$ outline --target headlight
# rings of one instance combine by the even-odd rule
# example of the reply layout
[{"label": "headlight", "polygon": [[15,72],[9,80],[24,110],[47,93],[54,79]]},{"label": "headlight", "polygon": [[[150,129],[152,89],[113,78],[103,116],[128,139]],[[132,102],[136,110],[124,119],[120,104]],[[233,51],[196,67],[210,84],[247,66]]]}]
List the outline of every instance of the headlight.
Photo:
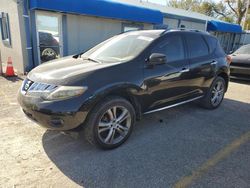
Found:
[{"label": "headlight", "polygon": [[47,100],[61,100],[71,98],[73,97],[82,95],[87,89],[87,87],[68,86],[59,86],[59,87],[50,93],[45,94],[41,96],[43,98]]}]

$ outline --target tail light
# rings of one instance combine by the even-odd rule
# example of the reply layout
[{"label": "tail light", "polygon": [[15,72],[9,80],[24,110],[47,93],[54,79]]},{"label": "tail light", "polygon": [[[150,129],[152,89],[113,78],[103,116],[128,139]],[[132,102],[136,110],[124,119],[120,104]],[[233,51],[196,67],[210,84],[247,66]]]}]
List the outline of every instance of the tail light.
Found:
[{"label": "tail light", "polygon": [[227,63],[230,65],[232,61],[232,57],[229,55],[227,55],[226,58]]}]

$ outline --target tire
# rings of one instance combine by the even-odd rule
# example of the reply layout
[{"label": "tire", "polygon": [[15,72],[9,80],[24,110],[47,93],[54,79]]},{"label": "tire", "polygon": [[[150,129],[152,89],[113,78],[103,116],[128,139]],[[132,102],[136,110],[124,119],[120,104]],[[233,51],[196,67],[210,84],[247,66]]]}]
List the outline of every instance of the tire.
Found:
[{"label": "tire", "polygon": [[[225,80],[221,77],[219,76],[215,78],[215,79],[211,85],[208,91],[204,97],[201,101],[201,104],[204,108],[209,109],[215,109],[219,107],[222,102],[224,98],[224,96],[226,89],[226,85]],[[218,98],[215,97],[217,96]]]},{"label": "tire", "polygon": [[[134,107],[128,101],[123,98],[119,97],[106,97],[102,102],[98,103],[90,113],[85,124],[83,128],[83,135],[86,140],[90,143],[94,145],[103,149],[112,149],[117,147],[124,143],[128,138],[131,134],[133,127],[135,123],[135,116],[136,118]],[[123,121],[122,119],[126,117]]]},{"label": "tire", "polygon": [[57,55],[57,54],[55,50],[51,48],[46,48],[42,51],[41,56],[42,61],[46,62],[51,60],[56,59]]}]

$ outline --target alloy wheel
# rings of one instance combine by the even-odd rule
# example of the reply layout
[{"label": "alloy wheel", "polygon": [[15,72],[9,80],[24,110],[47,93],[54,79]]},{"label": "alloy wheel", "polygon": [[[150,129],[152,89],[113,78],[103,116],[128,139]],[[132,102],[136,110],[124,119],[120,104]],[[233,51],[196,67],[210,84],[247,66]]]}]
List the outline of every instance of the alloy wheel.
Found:
[{"label": "alloy wheel", "polygon": [[106,144],[113,145],[118,143],[125,139],[129,132],[132,122],[131,114],[130,113],[125,107],[119,106],[114,106],[110,108],[101,116],[101,117],[98,124],[98,136],[101,141]]},{"label": "alloy wheel", "polygon": [[218,106],[221,102],[223,99],[224,95],[225,87],[222,81],[218,81],[214,86],[212,90],[211,102],[213,106]]}]

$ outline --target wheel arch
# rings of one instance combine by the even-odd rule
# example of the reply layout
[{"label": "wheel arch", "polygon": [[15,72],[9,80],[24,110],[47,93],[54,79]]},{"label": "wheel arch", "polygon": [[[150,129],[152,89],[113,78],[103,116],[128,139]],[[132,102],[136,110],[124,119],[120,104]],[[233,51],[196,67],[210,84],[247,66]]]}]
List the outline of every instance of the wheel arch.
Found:
[{"label": "wheel arch", "polygon": [[131,92],[129,88],[125,89],[122,89],[114,90],[110,92],[106,93],[105,97],[112,96],[116,96],[121,97],[125,99],[131,103],[135,110],[136,114],[136,119],[139,120],[141,119],[142,114],[141,105],[137,97]]},{"label": "wheel arch", "polygon": [[229,78],[228,74],[224,72],[220,72],[217,76],[218,76],[222,77],[225,81],[226,85],[226,91],[227,91],[229,83]]},{"label": "wheel arch", "polygon": [[[134,108],[136,113],[136,119],[139,120],[141,119],[142,113],[142,106],[139,99],[138,93],[140,92],[141,88],[137,86],[130,84],[118,84],[120,85],[115,85],[105,88],[100,89],[93,94],[90,98],[92,99],[88,100],[87,105],[88,112],[91,112],[98,103],[105,98],[113,96],[115,96],[123,98],[130,102]],[[82,106],[84,106],[87,104],[85,103],[86,104]]]}]

